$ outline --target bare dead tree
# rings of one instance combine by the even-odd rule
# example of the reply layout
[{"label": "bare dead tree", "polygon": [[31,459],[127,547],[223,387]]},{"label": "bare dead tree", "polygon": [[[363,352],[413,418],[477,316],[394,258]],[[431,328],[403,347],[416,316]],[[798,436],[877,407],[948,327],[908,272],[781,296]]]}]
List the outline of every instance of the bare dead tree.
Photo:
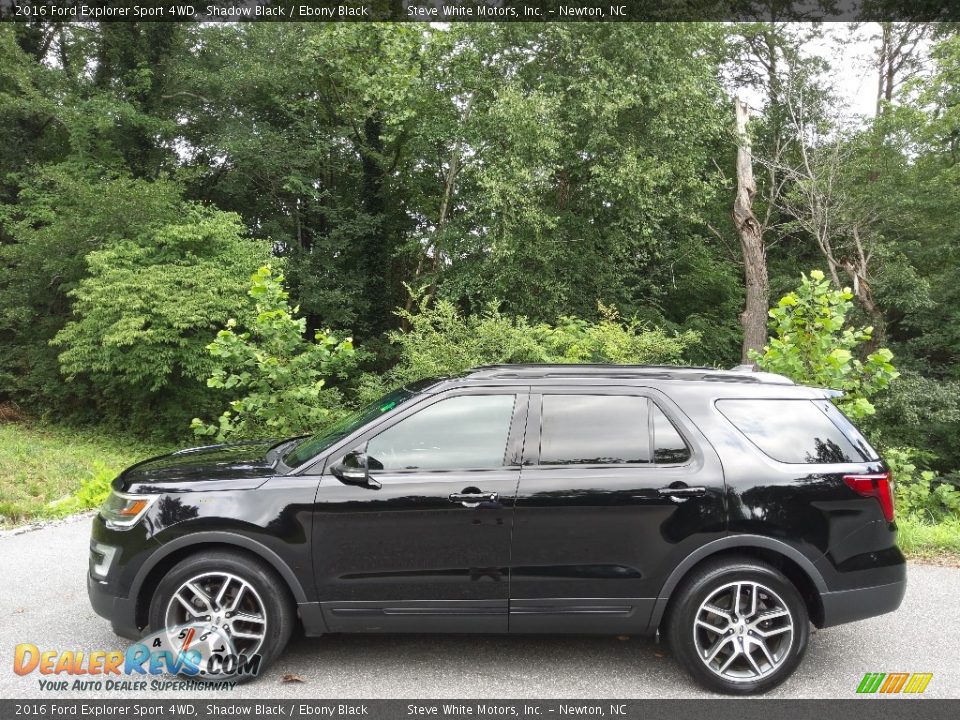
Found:
[{"label": "bare dead tree", "polygon": [[[748,364],[751,350],[761,350],[765,344],[769,289],[766,261],[767,250],[785,237],[778,199],[789,187],[789,178],[779,171],[793,150],[792,130],[785,121],[782,106],[798,77],[807,82],[816,62],[804,57],[800,49],[806,40],[819,34],[819,30],[798,31],[788,23],[772,20],[764,23],[749,24],[734,43],[735,57],[728,70],[736,84],[754,87],[765,96],[765,129],[760,161],[755,155],[748,130],[748,108],[739,98],[735,100],[738,139],[736,196],[733,212],[734,223],[739,238],[747,300],[740,318],[744,334],[741,359]],[[759,188],[753,170],[759,172]],[[778,3],[773,2],[770,10],[776,10]],[[711,229],[722,240],[721,232]]]},{"label": "bare dead tree", "polygon": [[769,287],[763,233],[764,229],[754,213],[753,202],[757,189],[753,171],[752,145],[747,126],[748,120],[748,110],[744,102],[738,96],[734,101],[738,145],[736,159],[736,174],[737,182],[733,213],[733,221],[740,239],[744,266],[744,278],[746,290],[746,303],[740,319],[744,334],[742,349],[742,362],[751,364],[750,354],[751,350],[761,351],[766,341],[766,325],[769,300]]}]

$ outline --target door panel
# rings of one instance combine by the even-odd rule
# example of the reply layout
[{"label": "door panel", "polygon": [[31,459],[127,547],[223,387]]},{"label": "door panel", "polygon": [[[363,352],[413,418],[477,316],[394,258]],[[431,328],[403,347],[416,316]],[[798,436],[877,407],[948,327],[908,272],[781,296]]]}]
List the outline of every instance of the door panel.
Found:
[{"label": "door panel", "polygon": [[[514,538],[511,568],[511,632],[644,632],[655,600],[672,567],[696,546],[724,535],[723,478],[720,462],[709,444],[673,404],[656,391],[637,388],[543,389],[543,395],[634,395],[655,401],[649,413],[617,418],[626,436],[636,438],[636,421],[661,434],[667,450],[657,453],[654,443],[630,453],[604,437],[597,456],[616,458],[620,456],[656,460],[683,458],[674,433],[666,430],[656,409],[663,411],[692,453],[684,463],[583,464],[539,465],[540,429],[551,430],[550,418],[544,423],[542,398],[532,394],[527,447],[514,516]],[[606,420],[582,417],[583,436],[589,436],[592,427],[611,426]],[[583,447],[583,437],[575,443]]]},{"label": "door panel", "polygon": [[[437,432],[435,419],[442,414],[439,406],[422,416],[418,414],[446,400],[465,396],[455,392],[427,399],[400,418],[390,428],[377,428],[376,436],[357,438],[370,451],[371,475],[382,486],[378,489],[348,485],[325,473],[315,501],[314,561],[318,595],[331,631],[506,632],[509,591],[510,530],[519,474],[519,456],[526,420],[527,395],[518,393],[503,436],[506,464],[495,468],[437,468],[434,460],[441,455],[453,432]],[[486,463],[486,457],[477,450],[490,442],[477,436],[477,424],[463,416],[464,437],[471,438],[462,462]],[[477,422],[491,422],[488,403]],[[395,469],[413,463],[426,468]],[[413,421],[401,429],[399,425],[407,418]]]}]

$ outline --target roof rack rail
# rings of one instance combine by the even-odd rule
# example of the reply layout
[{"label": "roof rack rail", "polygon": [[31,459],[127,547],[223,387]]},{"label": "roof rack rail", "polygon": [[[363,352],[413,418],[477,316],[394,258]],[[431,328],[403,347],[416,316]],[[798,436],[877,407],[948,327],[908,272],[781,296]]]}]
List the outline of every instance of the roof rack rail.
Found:
[{"label": "roof rack rail", "polygon": [[751,366],[742,365],[729,370],[706,367],[652,365],[580,364],[506,364],[481,366],[466,372],[465,376],[472,379],[499,379],[592,377],[626,379],[645,378],[649,379],[782,384],[794,385],[793,381],[782,375],[757,371]]}]

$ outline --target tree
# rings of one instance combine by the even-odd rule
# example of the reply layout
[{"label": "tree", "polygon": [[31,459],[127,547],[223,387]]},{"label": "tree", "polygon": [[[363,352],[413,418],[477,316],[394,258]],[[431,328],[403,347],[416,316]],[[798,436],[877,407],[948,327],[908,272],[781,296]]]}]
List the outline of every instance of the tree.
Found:
[{"label": "tree", "polygon": [[855,180],[851,187],[859,204],[869,210],[873,223],[874,253],[872,283],[877,304],[884,316],[888,339],[904,366],[934,379],[959,379],[960,339],[960,246],[957,229],[960,218],[960,195],[957,191],[960,174],[960,82],[960,40],[954,34],[936,43],[930,52],[935,64],[929,77],[921,83],[908,83],[899,99],[877,121],[877,128],[863,138],[844,166],[845,175]]},{"label": "tree", "polygon": [[791,108],[791,120],[797,127],[799,162],[793,166],[785,166],[780,170],[789,183],[789,189],[777,201],[783,212],[793,219],[790,224],[801,229],[814,240],[826,263],[835,287],[842,287],[841,271],[847,275],[853,287],[853,292],[873,324],[874,330],[871,347],[883,341],[885,333],[885,320],[875,298],[873,286],[878,244],[877,211],[864,200],[857,187],[864,149],[855,135],[846,135],[834,127],[834,137],[825,138],[814,128],[808,126],[801,113],[794,113]]},{"label": "tree", "polygon": [[747,108],[739,98],[735,98],[736,129],[739,142],[737,150],[736,169],[737,185],[733,213],[734,223],[740,237],[744,267],[746,291],[746,302],[741,318],[743,329],[742,362],[751,361],[751,353],[763,345],[765,338],[766,312],[769,302],[769,290],[763,230],[753,211],[753,200],[757,189],[753,173],[753,159],[750,139],[747,128]]},{"label": "tree", "polygon": [[0,377],[4,378],[1,389],[27,401],[43,398],[46,403],[56,402],[65,412],[73,394],[63,385],[56,353],[48,344],[72,317],[72,293],[89,274],[87,254],[135,238],[145,239],[159,228],[178,219],[183,208],[180,186],[170,182],[151,183],[120,177],[98,177],[88,169],[69,163],[43,167],[23,177],[17,203],[0,207],[0,225],[6,241],[0,243],[0,264],[4,269],[0,276]]},{"label": "tree", "polygon": [[[769,22],[736,24],[730,31],[726,69],[735,85],[762,97],[763,109],[748,127],[748,107],[739,98],[735,98],[736,138],[736,189],[733,212],[734,226],[740,239],[746,300],[740,319],[743,331],[741,362],[749,362],[750,354],[762,346],[765,335],[766,309],[769,304],[768,252],[787,235],[780,209],[780,200],[789,187],[789,179],[782,170],[793,161],[798,139],[795,126],[789,122],[789,107],[795,106],[797,97],[803,97],[804,119],[819,118],[825,92],[818,82],[824,63],[804,51],[806,44],[821,35],[817,28],[785,22],[793,11],[787,4],[774,1],[768,4]],[[764,168],[757,181],[754,176],[754,165]]]},{"label": "tree", "polygon": [[489,38],[496,31],[471,25],[463,31],[482,36],[475,40],[482,76],[492,83],[490,68],[495,68],[501,79],[476,96],[471,107],[470,162],[462,167],[455,207],[442,250],[448,259],[438,294],[473,308],[499,298],[505,311],[549,322],[565,312],[587,317],[595,314],[598,299],[632,313],[651,303],[650,276],[663,252],[705,231],[707,208],[718,189],[720,176],[711,163],[712,153],[724,132],[722,96],[716,78],[716,55],[700,52],[705,45],[720,42],[717,28],[694,24],[678,26],[612,26],[602,35],[578,23],[508,27]]},{"label": "tree", "polygon": [[194,393],[211,371],[211,362],[205,348],[213,331],[239,312],[236,289],[268,257],[269,247],[246,236],[242,225],[235,215],[186,203],[178,208],[178,218],[158,225],[141,227],[104,247],[86,255],[89,272],[68,294],[73,300],[73,317],[51,342],[59,351],[60,368],[69,381],[80,377],[91,381],[114,413],[132,408],[162,407],[157,423],[188,411],[177,404],[182,394]]},{"label": "tree", "polygon": [[877,72],[876,113],[877,117],[886,112],[899,88],[908,82],[922,70],[924,62],[923,49],[926,42],[936,34],[937,24],[928,22],[902,22],[880,21],[879,31],[875,39],[877,46],[875,63]]}]

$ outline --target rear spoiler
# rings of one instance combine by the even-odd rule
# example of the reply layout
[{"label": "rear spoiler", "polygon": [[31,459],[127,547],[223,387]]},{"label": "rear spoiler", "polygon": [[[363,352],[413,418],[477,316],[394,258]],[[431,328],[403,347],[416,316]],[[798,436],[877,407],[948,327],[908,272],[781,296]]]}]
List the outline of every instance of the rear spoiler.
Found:
[{"label": "rear spoiler", "polygon": [[[749,364],[742,364],[730,369],[730,372],[741,373],[751,373],[755,375],[760,379],[770,382],[777,382],[793,384],[793,381],[782,375],[758,371],[755,365]],[[821,391],[824,397],[829,398],[839,398],[843,396],[844,392],[839,390],[827,388],[821,388],[813,386],[807,386],[812,389]]]}]

